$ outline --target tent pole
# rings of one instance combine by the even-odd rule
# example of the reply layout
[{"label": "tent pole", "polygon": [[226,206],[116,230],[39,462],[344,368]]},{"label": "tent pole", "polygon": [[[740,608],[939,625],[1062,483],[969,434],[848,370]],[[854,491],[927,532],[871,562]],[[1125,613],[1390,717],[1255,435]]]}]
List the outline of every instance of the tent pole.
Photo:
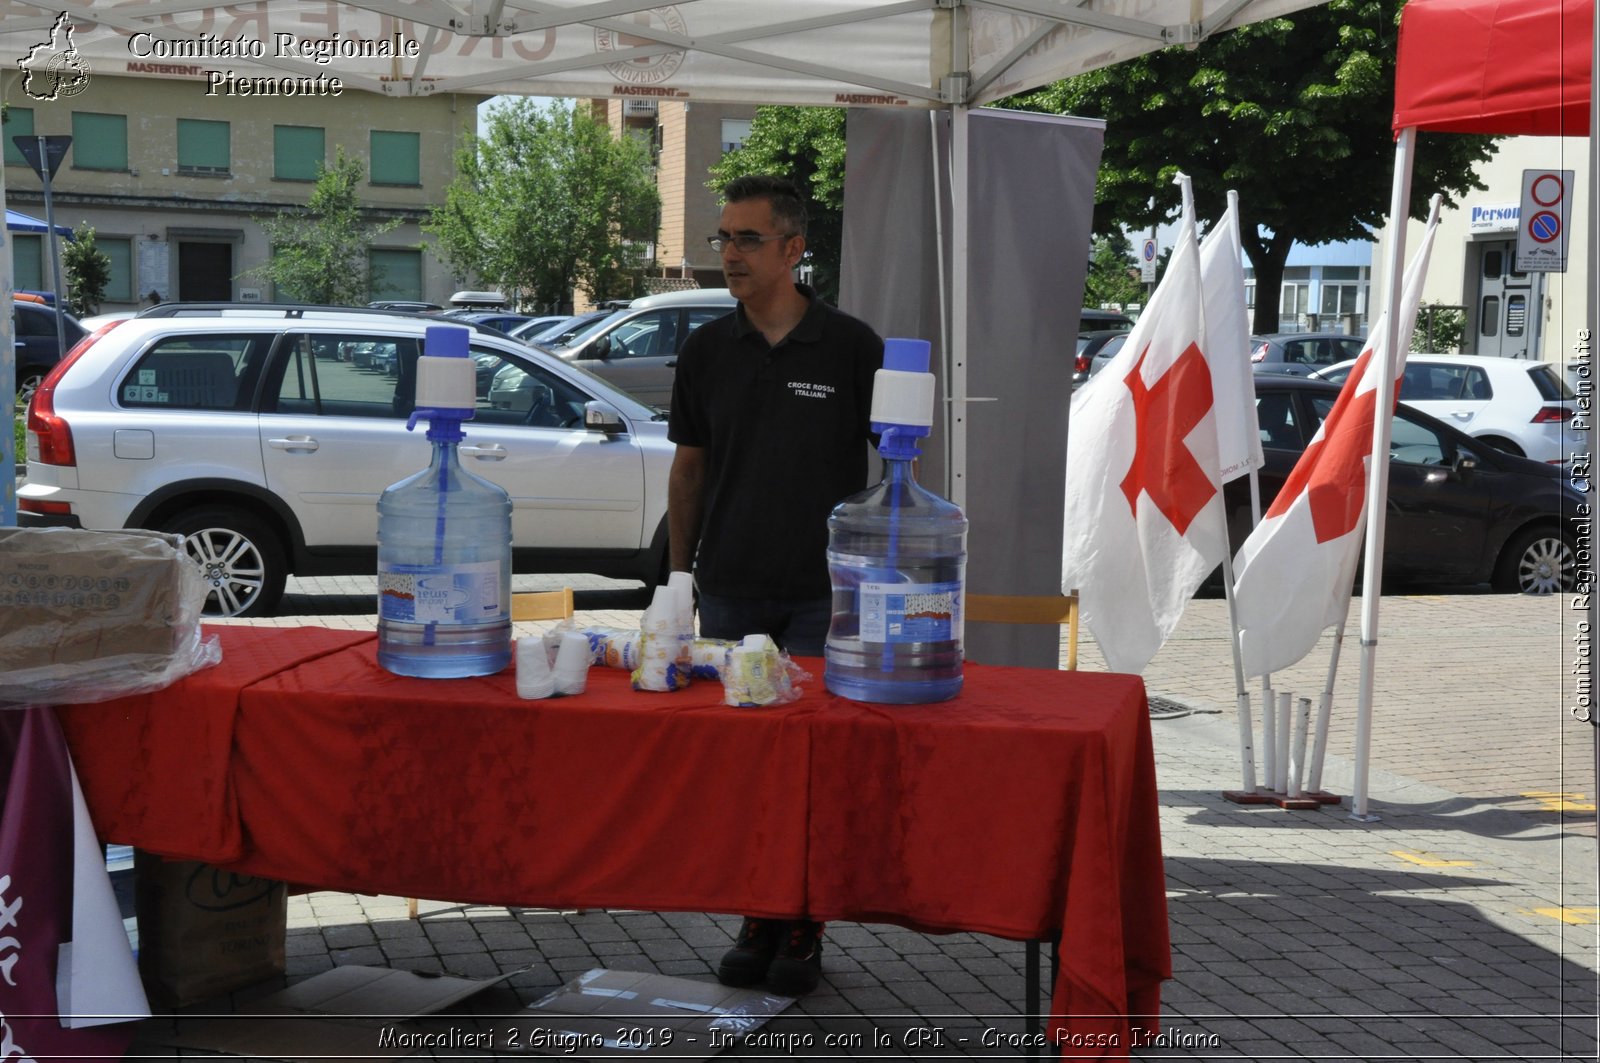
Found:
[{"label": "tent pole", "polygon": [[947,469],[948,497],[955,504],[964,508],[966,504],[967,428],[968,397],[967,372],[969,258],[969,227],[968,196],[969,106],[958,102],[951,105],[951,332],[949,389],[950,405],[950,462]]},{"label": "tent pole", "polygon": [[[941,150],[941,135],[940,110],[929,110],[931,168],[933,191],[934,244],[939,303],[938,325],[939,331],[938,342],[944,381],[950,381],[953,360],[951,346],[951,328],[952,300],[946,253],[946,234],[948,219],[942,179],[947,174],[946,155]],[[943,476],[947,490],[951,466],[951,429],[953,421],[954,403],[947,385],[942,423],[941,444]]]},{"label": "tent pole", "polygon": [[1384,366],[1368,366],[1368,372],[1377,371],[1373,440],[1365,511],[1367,515],[1361,625],[1361,663],[1351,817],[1365,822],[1377,819],[1368,812],[1369,757],[1379,617],[1389,464],[1388,460],[1395,389],[1395,365],[1399,350],[1401,320],[1398,309],[1402,297],[1405,247],[1416,135],[1416,128],[1401,129],[1397,141],[1389,219],[1391,234],[1385,273],[1385,301],[1387,330]]}]

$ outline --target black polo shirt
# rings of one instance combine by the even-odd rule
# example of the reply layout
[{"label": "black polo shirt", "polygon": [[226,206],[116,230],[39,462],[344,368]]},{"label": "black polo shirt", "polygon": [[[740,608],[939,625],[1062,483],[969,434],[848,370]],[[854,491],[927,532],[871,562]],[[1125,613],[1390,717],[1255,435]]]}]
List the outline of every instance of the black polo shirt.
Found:
[{"label": "black polo shirt", "polygon": [[704,517],[696,560],[696,580],[704,592],[726,597],[799,599],[825,597],[831,592],[826,565],[827,519],[835,504],[867,486],[872,378],[882,363],[883,343],[870,327],[821,301],[808,287],[796,285],[811,303],[801,322],[775,347],[749,322],[742,306],[692,332],[679,354],[670,412],[669,437],[674,443],[704,448],[708,456]]}]

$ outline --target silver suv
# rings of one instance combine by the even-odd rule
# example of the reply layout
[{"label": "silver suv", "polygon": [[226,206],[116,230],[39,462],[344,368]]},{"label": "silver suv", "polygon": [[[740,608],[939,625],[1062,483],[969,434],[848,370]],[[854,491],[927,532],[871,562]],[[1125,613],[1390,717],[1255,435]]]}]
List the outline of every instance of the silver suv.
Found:
[{"label": "silver suv", "polygon": [[[375,572],[376,500],[385,487],[427,466],[430,448],[421,431],[406,431],[427,319],[322,311],[265,312],[255,309],[125,321],[80,346],[44,379],[28,413],[27,475],[17,494],[21,525],[153,529],[183,534],[213,587],[208,615],[260,616],[274,610],[289,574],[325,575]],[[475,331],[471,343],[479,380],[476,415],[459,450],[468,468],[506,488],[513,498],[514,567],[520,572],[586,572],[652,582],[661,577],[666,557],[666,482],[673,449],[657,412],[558,358],[505,338]]]},{"label": "silver suv", "polygon": [[567,345],[551,349],[554,354],[605,379],[643,402],[666,409],[670,402],[677,357],[685,338],[699,326],[733,311],[737,302],[725,288],[677,291],[639,298],[575,336]]}]

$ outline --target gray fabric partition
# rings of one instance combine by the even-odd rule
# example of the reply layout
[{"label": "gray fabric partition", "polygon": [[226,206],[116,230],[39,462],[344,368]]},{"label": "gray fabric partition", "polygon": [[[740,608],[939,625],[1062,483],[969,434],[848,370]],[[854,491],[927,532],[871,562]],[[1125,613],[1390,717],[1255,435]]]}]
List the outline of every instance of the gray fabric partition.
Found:
[{"label": "gray fabric partition", "polygon": [[[948,412],[967,421],[966,513],[970,522],[967,574],[968,592],[991,594],[1058,594],[1066,430],[1075,339],[1091,236],[1091,215],[1104,126],[1096,121],[979,109],[969,115],[967,409]],[[936,200],[949,207],[948,114],[857,108],[848,115],[841,306],[888,336],[912,336],[933,341],[941,409],[948,410],[949,352],[944,350],[940,290],[949,283],[949,210],[935,211]],[[979,625],[966,630],[966,652],[970,660],[1053,668],[1057,663],[1058,631],[1038,627]],[[919,479],[933,490],[951,494],[947,431],[937,425],[920,462]],[[932,139],[940,137],[937,169]]]}]

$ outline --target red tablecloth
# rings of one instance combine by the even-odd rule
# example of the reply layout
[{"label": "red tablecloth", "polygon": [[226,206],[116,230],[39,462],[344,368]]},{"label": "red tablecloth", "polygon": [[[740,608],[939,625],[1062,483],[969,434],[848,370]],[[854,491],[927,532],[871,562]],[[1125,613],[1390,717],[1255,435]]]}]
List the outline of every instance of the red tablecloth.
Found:
[{"label": "red tablecloth", "polygon": [[221,628],[224,662],[156,694],[59,710],[96,824],[106,839],[305,885],[483,903],[702,911],[889,922],[931,931],[968,930],[1026,939],[1063,932],[1052,1012],[1076,1017],[1065,1024],[1074,1034],[1117,1033],[1106,1054],[1126,1053],[1129,1015],[1154,1015],[1170,965],[1151,738],[1142,681],[1132,676],[967,665],[963,695],[938,706],[868,706],[827,694],[820,660],[802,661],[816,676],[798,703],[759,711],[722,706],[720,684],[703,682],[672,695],[631,692],[624,672],[593,668],[583,696],[530,702],[515,697],[514,674],[445,682],[396,677],[377,667],[374,635],[315,629]]}]

